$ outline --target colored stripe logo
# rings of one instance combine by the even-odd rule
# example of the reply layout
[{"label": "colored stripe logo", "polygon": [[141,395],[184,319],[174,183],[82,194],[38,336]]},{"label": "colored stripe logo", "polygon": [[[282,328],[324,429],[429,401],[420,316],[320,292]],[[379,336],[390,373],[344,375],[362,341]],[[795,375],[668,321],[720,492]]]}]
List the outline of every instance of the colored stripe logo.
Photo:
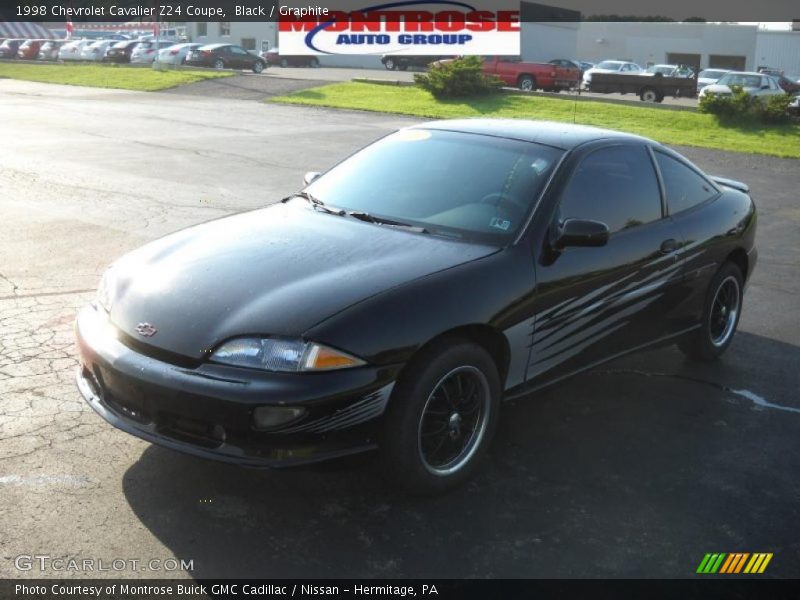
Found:
[{"label": "colored stripe logo", "polygon": [[696,573],[701,574],[763,574],[767,566],[773,557],[773,553],[707,553],[697,568]]}]

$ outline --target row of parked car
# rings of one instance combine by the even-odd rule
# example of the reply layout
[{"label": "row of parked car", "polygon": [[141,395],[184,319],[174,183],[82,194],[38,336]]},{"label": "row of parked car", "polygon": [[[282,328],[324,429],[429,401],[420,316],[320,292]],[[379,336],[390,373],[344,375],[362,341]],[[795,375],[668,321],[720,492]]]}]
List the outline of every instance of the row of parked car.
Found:
[{"label": "row of parked car", "polygon": [[247,69],[259,73],[269,65],[319,67],[317,57],[293,57],[281,55],[276,48],[258,55],[237,45],[224,43],[208,44],[185,42],[145,40],[91,39],[68,40],[24,39],[0,39],[0,58],[8,59],[58,61],[83,61],[138,64],[151,64],[157,57],[159,62],[175,65],[183,64],[221,69]]}]

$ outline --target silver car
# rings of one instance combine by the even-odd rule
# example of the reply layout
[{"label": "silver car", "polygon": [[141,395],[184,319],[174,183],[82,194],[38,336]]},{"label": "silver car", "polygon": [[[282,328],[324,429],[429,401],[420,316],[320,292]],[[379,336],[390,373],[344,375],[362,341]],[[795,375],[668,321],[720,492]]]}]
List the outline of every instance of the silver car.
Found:
[{"label": "silver car", "polygon": [[58,55],[58,59],[64,61],[73,61],[82,60],[81,55],[83,48],[95,42],[95,40],[76,40],[63,45],[59,50]]},{"label": "silver car", "polygon": [[95,41],[83,47],[80,56],[81,60],[98,62],[102,61],[109,47],[118,42],[115,40],[101,40],[99,41]]},{"label": "silver car", "polygon": [[601,62],[584,72],[582,82],[584,88],[588,88],[591,82],[593,73],[625,73],[638,74],[642,72],[642,68],[636,63],[625,61],[611,60],[607,60]]},{"label": "silver car", "polygon": [[153,63],[157,55],[158,50],[174,45],[175,42],[169,41],[161,41],[157,43],[153,41],[141,41],[136,47],[131,54],[130,61],[131,64],[148,64]]},{"label": "silver car", "polygon": [[160,50],[158,54],[159,61],[164,63],[176,65],[182,65],[189,52],[204,45],[200,43],[178,43]]},{"label": "silver car", "polygon": [[697,87],[697,91],[698,93],[704,88],[709,85],[714,84],[722,77],[731,71],[724,69],[704,69],[698,74]]},{"label": "silver car", "polygon": [[774,95],[785,94],[784,90],[780,87],[774,77],[755,72],[741,72],[731,71],[722,76],[717,82],[704,87],[698,94],[700,99],[711,93],[721,96],[732,96],[732,87],[739,86],[748,94],[755,97],[766,99],[770,96]]}]

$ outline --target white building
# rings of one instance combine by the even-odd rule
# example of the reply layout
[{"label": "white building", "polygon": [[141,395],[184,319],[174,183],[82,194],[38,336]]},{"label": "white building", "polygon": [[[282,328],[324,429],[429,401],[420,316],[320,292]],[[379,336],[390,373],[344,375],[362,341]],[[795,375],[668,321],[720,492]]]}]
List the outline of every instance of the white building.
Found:
[{"label": "white building", "polygon": [[788,75],[800,76],[800,31],[768,31],[760,30],[757,37],[755,54],[757,67],[762,66],[781,69]]},{"label": "white building", "polygon": [[686,64],[701,68],[714,67],[741,70],[754,70],[756,66],[756,45],[758,30],[756,25],[743,25],[671,22],[581,22],[578,35],[577,58],[593,62],[609,59],[629,60],[644,66],[661,63]]},{"label": "white building", "polygon": [[273,22],[186,22],[188,36],[191,41],[201,43],[229,43],[239,45],[248,50],[259,52],[264,51],[277,45],[277,24]]}]

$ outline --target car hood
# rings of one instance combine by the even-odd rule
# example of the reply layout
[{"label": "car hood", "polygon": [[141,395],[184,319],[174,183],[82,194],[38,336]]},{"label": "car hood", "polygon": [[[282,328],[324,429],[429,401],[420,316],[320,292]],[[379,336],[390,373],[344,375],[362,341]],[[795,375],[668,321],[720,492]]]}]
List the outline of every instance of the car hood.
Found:
[{"label": "car hood", "polygon": [[589,75],[597,73],[614,73],[621,72],[617,69],[606,69],[596,68],[592,68],[585,71],[583,75]]},{"label": "car hood", "polygon": [[[191,227],[149,244],[118,260],[111,270],[114,291],[110,317],[113,324],[125,334],[163,350],[198,359],[225,339],[243,335],[299,336],[313,326],[352,305],[403,283],[491,254],[498,248],[410,232],[324,213],[297,200]],[[158,330],[151,338],[140,337],[135,328],[146,321]]]},{"label": "car hood", "polygon": [[[726,85],[716,84],[712,84],[703,88],[704,93],[730,94],[732,93],[731,88]],[[743,89],[748,89],[747,87]]]}]

